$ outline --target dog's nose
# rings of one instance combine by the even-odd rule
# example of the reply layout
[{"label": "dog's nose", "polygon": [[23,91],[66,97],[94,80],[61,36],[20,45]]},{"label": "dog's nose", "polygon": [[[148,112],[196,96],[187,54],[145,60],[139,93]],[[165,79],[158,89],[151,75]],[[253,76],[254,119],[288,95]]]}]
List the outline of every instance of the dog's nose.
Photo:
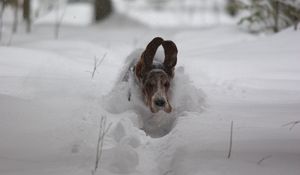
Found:
[{"label": "dog's nose", "polygon": [[156,101],[155,99],[155,104],[160,107],[163,107],[165,104],[165,100],[163,99],[157,99]]}]

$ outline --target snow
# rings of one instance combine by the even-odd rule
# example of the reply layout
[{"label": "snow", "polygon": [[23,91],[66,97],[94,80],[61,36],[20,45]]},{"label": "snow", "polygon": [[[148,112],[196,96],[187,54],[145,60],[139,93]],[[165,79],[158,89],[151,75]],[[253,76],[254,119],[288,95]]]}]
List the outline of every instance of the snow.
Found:
[{"label": "snow", "polygon": [[145,24],[151,27],[171,27],[169,26],[178,27],[184,26],[197,27],[201,26],[203,27],[220,25],[221,24],[232,24],[236,22],[236,20],[227,15],[224,9],[226,1],[224,0],[199,0],[197,1],[193,0],[189,0],[181,1],[183,0],[161,1],[151,1],[145,0],[133,1],[113,0],[116,10],[121,13]]},{"label": "snow", "polygon": [[[279,175],[283,174],[298,175],[300,170],[300,127],[296,125],[293,129],[284,125],[289,122],[299,120],[300,88],[299,32],[288,29],[274,35],[252,35],[239,30],[235,25],[221,25],[217,27],[169,29],[149,28],[135,21],[116,14],[106,21],[97,25],[85,27],[62,25],[60,40],[55,40],[52,34],[51,24],[36,24],[31,35],[19,33],[14,36],[10,46],[0,46],[0,174],[7,175],[57,174],[64,175],[77,175],[90,174],[94,167],[95,161],[100,118],[106,115],[107,123],[112,125],[104,139],[103,152],[98,169],[95,174],[113,175],[118,174],[168,175],[225,174],[252,174],[263,175],[268,174]],[[172,114],[159,113],[153,116],[143,104],[139,90],[132,81],[126,82],[119,81],[130,60],[138,56],[141,51],[136,48],[143,48],[156,35],[172,40],[177,44],[179,52],[175,76],[172,86],[172,103],[174,110]],[[233,121],[233,140],[232,157],[227,160],[231,121]],[[95,59],[100,59],[106,55],[97,69],[94,78],[91,77]],[[128,88],[132,88],[133,96],[132,101],[128,103],[127,96]],[[4,35],[3,44],[7,41],[9,35]]]},{"label": "snow", "polygon": [[43,16],[39,18],[34,22],[37,24],[46,24],[60,22],[60,21],[65,24],[72,25],[86,26],[92,23],[92,7],[90,4],[86,3],[74,3],[73,5],[69,6],[64,3],[62,3],[58,5],[54,11],[51,11]]}]

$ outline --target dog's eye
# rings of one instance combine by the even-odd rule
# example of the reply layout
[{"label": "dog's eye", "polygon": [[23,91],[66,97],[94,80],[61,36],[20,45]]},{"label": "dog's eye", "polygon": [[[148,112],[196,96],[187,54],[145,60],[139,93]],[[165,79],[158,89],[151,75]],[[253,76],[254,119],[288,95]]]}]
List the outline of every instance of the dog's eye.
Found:
[{"label": "dog's eye", "polygon": [[156,85],[156,82],[152,81],[148,84],[150,84],[151,87],[152,85],[152,87]]},{"label": "dog's eye", "polygon": [[149,88],[154,88],[155,84],[154,82],[150,82],[145,85]]},{"label": "dog's eye", "polygon": [[170,83],[169,82],[165,82],[164,85],[165,87],[169,87],[170,85]]}]

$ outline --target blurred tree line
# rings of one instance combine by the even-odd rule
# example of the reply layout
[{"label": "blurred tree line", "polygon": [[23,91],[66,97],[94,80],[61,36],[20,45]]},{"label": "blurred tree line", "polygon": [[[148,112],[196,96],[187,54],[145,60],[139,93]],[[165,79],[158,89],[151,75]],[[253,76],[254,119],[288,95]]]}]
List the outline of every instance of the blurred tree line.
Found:
[{"label": "blurred tree line", "polygon": [[[31,0],[0,0],[0,40],[2,36],[3,22],[3,18],[4,12],[7,7],[11,7],[13,10],[14,14],[12,28],[12,33],[16,33],[18,29],[19,18],[19,14],[20,10],[23,13],[22,16],[26,24],[26,31],[29,33],[31,30],[33,13],[32,10],[32,5],[33,1]],[[108,16],[113,10],[113,6],[111,0],[40,0],[41,3],[44,3],[48,1],[48,3],[52,3],[53,6],[57,6],[56,8],[57,12],[59,9],[60,1],[64,1],[65,3],[70,2],[68,3],[77,2],[87,2],[92,3],[92,4],[94,8],[94,21],[96,22],[101,20]],[[60,24],[62,19],[57,19],[56,26],[56,35],[58,36]]]},{"label": "blurred tree line", "polygon": [[[285,28],[293,25],[297,30],[300,19],[300,0],[225,0],[221,0],[223,4],[225,2],[225,9],[231,16],[235,16],[240,19],[239,24],[247,24],[250,30],[261,31],[272,29],[275,33]],[[0,0],[0,39],[1,39],[3,24],[3,16],[4,12],[7,7],[12,7],[14,16],[14,19],[12,25],[12,29],[13,33],[17,32],[19,20],[20,12],[22,12],[23,20],[26,25],[26,30],[29,34],[31,30],[32,22],[32,17],[35,16],[35,12],[33,12],[32,5],[34,1],[36,2],[43,3],[47,2],[56,7],[52,8],[57,11],[61,10],[59,6],[61,1],[66,3],[83,2],[87,2],[93,4],[94,14],[94,21],[96,22],[105,18],[113,12],[113,7],[112,0]],[[204,9],[195,9],[197,3],[204,4],[211,3],[211,0],[177,0],[181,10],[192,12],[196,10],[206,10]],[[173,2],[176,0],[147,0],[148,5],[153,7],[158,10],[162,10],[169,2]],[[57,17],[56,28],[56,35],[58,36],[60,24],[63,16],[61,17]],[[139,1],[137,0],[123,0],[128,3]],[[186,4],[189,4],[188,8]],[[214,2],[219,2],[218,0]]]},{"label": "blurred tree line", "polygon": [[285,28],[293,25],[295,30],[297,30],[300,19],[300,0],[228,0],[226,8],[227,12],[231,15],[234,16],[242,14],[239,23],[240,24],[248,23],[249,27],[257,31],[272,29],[275,33]]}]

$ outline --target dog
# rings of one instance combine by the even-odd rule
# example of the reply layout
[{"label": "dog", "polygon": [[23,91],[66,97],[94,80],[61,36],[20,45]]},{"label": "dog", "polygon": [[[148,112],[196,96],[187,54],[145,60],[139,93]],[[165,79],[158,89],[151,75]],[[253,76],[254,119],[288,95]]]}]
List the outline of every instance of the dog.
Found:
[{"label": "dog", "polygon": [[[143,100],[145,104],[150,110],[152,113],[156,113],[161,110],[165,111],[167,113],[172,113],[172,107],[170,103],[170,95],[169,91],[171,82],[174,76],[174,72],[177,61],[178,50],[176,45],[173,41],[165,40],[160,37],[155,37],[147,46],[138,59],[133,65],[132,69],[135,79],[135,81],[139,88],[143,97]],[[163,62],[154,59],[157,50],[161,45],[164,50],[165,57]],[[130,94],[129,92],[128,100],[130,101]]]},{"label": "dog", "polygon": [[123,115],[130,114],[130,118],[135,126],[145,131],[146,134],[152,137],[161,137],[169,133],[172,129],[178,116],[185,116],[187,112],[202,112],[205,108],[205,94],[201,89],[194,86],[188,75],[184,72],[184,67],[180,66],[175,67],[177,63],[177,58],[178,52],[177,47],[173,41],[164,40],[160,37],[156,37],[144,48],[138,48],[131,51],[120,68],[116,82],[111,92],[104,96],[102,103],[104,108],[110,113]]}]

